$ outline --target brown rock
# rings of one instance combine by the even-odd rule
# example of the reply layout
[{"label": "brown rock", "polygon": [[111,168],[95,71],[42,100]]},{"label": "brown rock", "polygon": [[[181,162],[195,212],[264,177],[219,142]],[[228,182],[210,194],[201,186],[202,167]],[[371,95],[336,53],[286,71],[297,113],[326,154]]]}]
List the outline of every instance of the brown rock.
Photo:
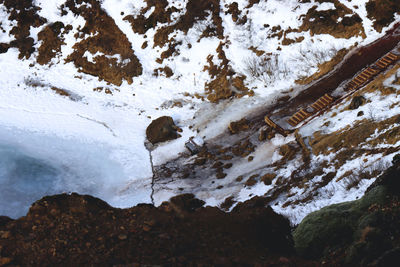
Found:
[{"label": "brown rock", "polygon": [[126,240],[127,239],[127,235],[123,234],[119,234],[121,235],[118,235],[118,239],[121,240]]},{"label": "brown rock", "polygon": [[257,182],[256,178],[260,176],[258,174],[254,174],[256,175],[252,175],[246,182],[245,185],[250,187],[255,185]]},{"label": "brown rock", "polygon": [[4,266],[8,264],[12,261],[12,259],[7,257],[0,257],[0,266]]},{"label": "brown rock", "polygon": [[353,110],[357,109],[361,106],[365,104],[366,100],[363,96],[354,96],[349,106],[349,109]]},{"label": "brown rock", "polygon": [[11,235],[10,231],[0,231],[0,238],[5,239],[7,239],[11,237]]},{"label": "brown rock", "polygon": [[216,175],[217,179],[222,179],[226,177],[228,175],[226,173],[222,172],[218,172]]},{"label": "brown rock", "polygon": [[228,127],[229,131],[233,134],[236,134],[242,131],[249,129],[249,121],[246,119],[244,118],[238,121],[231,122]]},{"label": "brown rock", "polygon": [[273,182],[272,181],[276,176],[276,174],[268,173],[266,174],[261,177],[261,181],[264,182],[265,185],[269,185]]},{"label": "brown rock", "polygon": [[176,127],[172,118],[168,116],[164,116],[152,121],[150,125],[147,127],[146,132],[147,139],[153,144],[170,140],[176,139],[181,136],[177,133],[177,127]]}]

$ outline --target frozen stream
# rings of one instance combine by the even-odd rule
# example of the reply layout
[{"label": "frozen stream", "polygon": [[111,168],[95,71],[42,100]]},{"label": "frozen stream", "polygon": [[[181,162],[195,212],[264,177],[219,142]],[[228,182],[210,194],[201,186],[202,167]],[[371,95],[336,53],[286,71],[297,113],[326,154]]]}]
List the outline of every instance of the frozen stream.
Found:
[{"label": "frozen stream", "polygon": [[67,192],[77,192],[83,194],[88,194],[99,197],[114,206],[123,207],[133,206],[139,202],[149,202],[150,190],[144,181],[137,181],[138,186],[129,190],[125,189],[132,181],[130,170],[113,158],[116,149],[102,144],[85,142],[77,139],[65,139],[54,136],[46,136],[31,132],[23,131],[12,128],[0,128],[0,214],[15,218],[25,215],[32,203],[44,196]]}]

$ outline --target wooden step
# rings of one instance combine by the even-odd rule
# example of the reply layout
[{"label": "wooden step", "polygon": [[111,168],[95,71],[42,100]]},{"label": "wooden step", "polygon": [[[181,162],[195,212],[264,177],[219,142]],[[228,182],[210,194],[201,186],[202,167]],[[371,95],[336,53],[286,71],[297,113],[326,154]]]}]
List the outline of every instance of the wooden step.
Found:
[{"label": "wooden step", "polygon": [[329,102],[329,101],[326,100],[322,98],[321,98],[317,101],[320,103],[325,106],[330,103]]},{"label": "wooden step", "polygon": [[298,112],[301,113],[305,118],[310,116],[312,114],[310,114],[304,110],[302,109]]},{"label": "wooden step", "polygon": [[299,122],[303,120],[304,120],[304,116],[300,115],[302,114],[297,113],[293,115],[294,119],[295,117],[297,121],[298,119]]},{"label": "wooden step", "polygon": [[348,86],[356,86],[356,84],[352,81],[351,80],[348,84]]},{"label": "wooden step", "polygon": [[299,122],[294,121],[291,119],[289,119],[288,122],[291,126],[295,127],[298,123]]},{"label": "wooden step", "polygon": [[316,103],[312,104],[311,107],[315,109],[317,111],[321,110],[323,107],[320,106]]},{"label": "wooden step", "polygon": [[390,52],[391,53],[389,53],[385,56],[393,60],[397,60],[398,58],[398,56]]},{"label": "wooden step", "polygon": [[364,72],[360,74],[358,75],[366,80],[370,78],[370,76],[366,74]]},{"label": "wooden step", "polygon": [[329,94],[325,94],[323,97],[331,102],[333,101],[333,96],[332,98]]},{"label": "wooden step", "polygon": [[387,65],[385,65],[385,64],[380,62],[379,60],[375,65],[382,69],[385,69]]},{"label": "wooden step", "polygon": [[364,80],[358,76],[353,79],[358,82],[360,84],[361,84],[366,80]]},{"label": "wooden step", "polygon": [[375,74],[376,74],[376,70],[374,70],[370,68],[366,69],[365,72],[369,74],[371,76]]},{"label": "wooden step", "polygon": [[383,64],[384,63],[388,64],[393,63],[391,62],[394,61],[389,58],[385,58],[385,57],[380,60]]},{"label": "wooden step", "polygon": [[358,85],[362,84],[362,81],[359,81],[355,79],[351,80],[357,85],[355,86],[360,86]]}]

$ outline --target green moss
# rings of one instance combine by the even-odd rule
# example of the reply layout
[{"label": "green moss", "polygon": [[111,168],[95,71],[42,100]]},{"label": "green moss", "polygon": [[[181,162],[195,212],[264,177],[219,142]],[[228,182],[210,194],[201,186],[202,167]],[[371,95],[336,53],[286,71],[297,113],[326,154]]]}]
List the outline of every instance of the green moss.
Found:
[{"label": "green moss", "polygon": [[332,205],[307,215],[293,233],[296,251],[301,255],[308,258],[317,258],[327,254],[327,248],[334,249],[349,244],[360,236],[361,230],[368,225],[373,225],[377,218],[376,214],[367,212],[369,207],[374,204],[384,204],[386,201],[387,192],[386,188],[382,186],[378,186],[369,191],[364,197],[359,200]]}]

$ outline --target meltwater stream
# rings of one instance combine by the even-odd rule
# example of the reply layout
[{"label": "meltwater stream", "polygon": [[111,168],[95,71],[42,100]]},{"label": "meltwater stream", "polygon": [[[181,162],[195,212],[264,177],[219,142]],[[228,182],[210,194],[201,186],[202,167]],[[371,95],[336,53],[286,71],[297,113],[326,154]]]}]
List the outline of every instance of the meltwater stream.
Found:
[{"label": "meltwater stream", "polygon": [[104,199],[113,205],[121,200],[115,198],[119,192],[126,184],[129,179],[122,166],[111,158],[112,149],[106,146],[75,139],[61,138],[50,135],[46,135],[13,129],[0,128],[0,214],[14,218],[26,215],[31,204],[44,196],[67,192],[77,192],[83,194],[89,194]]}]

